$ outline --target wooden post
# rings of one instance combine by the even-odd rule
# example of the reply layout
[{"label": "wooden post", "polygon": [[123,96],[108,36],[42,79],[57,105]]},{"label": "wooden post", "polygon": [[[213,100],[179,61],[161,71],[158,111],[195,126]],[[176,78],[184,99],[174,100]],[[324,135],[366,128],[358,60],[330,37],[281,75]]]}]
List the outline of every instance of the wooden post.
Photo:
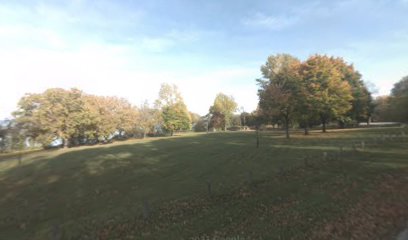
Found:
[{"label": "wooden post", "polygon": [[259,148],[259,127],[257,127],[256,132],[256,147]]},{"label": "wooden post", "polygon": [[52,227],[52,238],[50,239],[55,240],[60,240],[61,238],[61,230],[59,225],[58,224],[54,224]]},{"label": "wooden post", "polygon": [[143,215],[144,219],[148,219],[149,218],[151,213],[151,209],[149,203],[147,199],[144,199],[142,202],[142,208],[143,206],[142,212],[143,210]]},{"label": "wooden post", "polygon": [[253,175],[251,171],[248,171],[247,174],[247,181],[249,186],[251,187],[253,182]]},{"label": "wooden post", "polygon": [[211,196],[212,196],[212,187],[211,182],[212,181],[208,180],[205,182],[207,183],[207,187],[208,195]]}]

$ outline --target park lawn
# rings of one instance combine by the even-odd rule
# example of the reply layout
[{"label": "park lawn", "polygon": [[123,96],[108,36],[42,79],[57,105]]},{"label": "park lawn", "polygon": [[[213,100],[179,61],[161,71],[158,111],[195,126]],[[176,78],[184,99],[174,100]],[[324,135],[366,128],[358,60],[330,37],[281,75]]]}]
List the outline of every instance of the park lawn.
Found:
[{"label": "park lawn", "polygon": [[408,130],[400,128],[365,128],[367,129],[333,130],[325,134],[313,131],[309,137],[295,132],[290,140],[284,138],[281,131],[261,132],[260,147],[256,148],[256,132],[241,132],[198,134],[188,134],[174,137],[124,141],[107,145],[35,152],[23,155],[21,163],[14,156],[0,156],[0,239],[211,239],[215,238],[256,239],[391,239],[406,226],[408,216]]}]

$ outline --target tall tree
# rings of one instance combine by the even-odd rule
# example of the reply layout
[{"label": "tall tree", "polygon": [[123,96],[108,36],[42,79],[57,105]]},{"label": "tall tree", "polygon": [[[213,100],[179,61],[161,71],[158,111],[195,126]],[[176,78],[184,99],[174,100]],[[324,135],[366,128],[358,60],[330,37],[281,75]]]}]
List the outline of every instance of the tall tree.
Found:
[{"label": "tall tree", "polygon": [[164,129],[172,135],[174,131],[181,130],[187,130],[191,128],[191,117],[188,110],[178,89],[176,85],[170,85],[165,83],[161,85],[159,93],[159,97],[156,101],[156,107],[160,108],[163,122]]},{"label": "tall tree", "polygon": [[408,122],[408,76],[404,76],[400,81],[396,83],[391,91],[390,100],[390,109],[392,117],[397,121],[404,122]]},{"label": "tall tree", "polygon": [[371,116],[373,111],[373,100],[370,92],[366,84],[362,79],[362,75],[357,71],[355,69],[353,65],[345,62],[344,59],[338,57],[336,58],[332,57],[331,59],[333,63],[340,72],[343,80],[348,82],[351,88],[351,94],[353,98],[351,102],[351,107],[343,119],[339,119],[342,126],[350,119],[357,123],[361,121],[369,122]]},{"label": "tall tree", "polygon": [[143,134],[143,138],[145,138],[147,133],[150,131],[152,131],[154,127],[160,123],[160,117],[161,119],[160,111],[157,109],[149,106],[149,104],[146,100],[139,108],[138,122],[138,126],[142,129]]},{"label": "tall tree", "polygon": [[287,138],[290,138],[289,129],[290,123],[295,116],[295,114],[299,108],[299,104],[301,96],[301,88],[302,90],[301,78],[299,74],[300,61],[294,57],[288,54],[276,54],[278,55],[269,56],[267,62],[260,68],[263,75],[263,79],[258,79],[259,91],[258,89],[259,103],[259,108],[264,115],[271,120],[283,121]]},{"label": "tall tree", "polygon": [[231,125],[234,112],[237,110],[238,104],[237,104],[232,96],[229,96],[223,93],[219,93],[216,97],[213,104],[210,108],[210,112],[213,116],[213,118],[218,118],[217,120],[213,119],[211,121],[215,123],[216,122],[215,126],[221,127],[225,131],[227,127]]},{"label": "tall tree", "polygon": [[319,55],[314,55],[307,59],[301,66],[301,72],[306,90],[306,102],[309,103],[319,117],[323,126],[321,131],[326,132],[326,125],[330,120],[339,118],[345,115],[352,107],[351,102],[353,99],[350,84],[344,80],[343,76],[330,57]]}]

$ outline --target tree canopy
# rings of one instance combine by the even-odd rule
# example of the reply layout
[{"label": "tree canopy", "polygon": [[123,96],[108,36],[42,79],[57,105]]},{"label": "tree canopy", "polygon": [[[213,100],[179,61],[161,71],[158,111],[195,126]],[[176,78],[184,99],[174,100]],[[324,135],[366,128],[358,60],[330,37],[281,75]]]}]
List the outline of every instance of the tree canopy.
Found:
[{"label": "tree canopy", "polygon": [[170,85],[165,83],[161,85],[158,98],[156,101],[156,105],[161,111],[161,116],[163,121],[163,125],[164,129],[172,135],[174,131],[183,130],[187,130],[191,129],[191,116],[178,89],[176,85]]},{"label": "tree canopy", "polygon": [[237,109],[238,108],[238,104],[236,103],[234,98],[223,93],[218,93],[214,100],[214,104],[210,107],[209,111],[212,115],[211,121],[212,127],[219,128],[226,130],[227,127],[231,126],[232,122],[232,118],[234,113]]},{"label": "tree canopy", "polygon": [[28,94],[19,101],[18,109],[14,114],[17,123],[22,129],[26,129],[26,135],[35,139],[39,142],[46,146],[57,139],[61,139],[65,146],[69,146],[79,145],[85,142],[100,141],[107,141],[115,135],[122,136],[134,134],[136,123],[137,109],[130,104],[127,100],[114,97],[103,97],[86,94],[77,89],[66,90],[57,88],[47,90],[43,93],[39,94]]},{"label": "tree canopy", "polygon": [[295,113],[299,110],[302,85],[299,73],[300,61],[296,58],[287,54],[277,54],[279,55],[270,56],[265,64],[261,66],[261,71],[263,75],[263,79],[258,79],[259,88],[258,92],[259,100],[259,106],[263,113],[271,119],[275,119],[279,121],[283,121],[286,132],[286,137],[289,138],[289,125]]},{"label": "tree canopy", "polygon": [[310,57],[303,62],[292,56],[287,54],[279,54],[268,57],[267,62],[261,66],[262,79],[257,79],[259,87],[258,91],[259,101],[259,111],[268,122],[275,123],[282,123],[285,127],[286,131],[286,135],[289,139],[289,128],[290,124],[297,123],[305,128],[305,134],[307,134],[309,125],[319,120],[322,125],[322,131],[325,132],[327,123],[331,121],[336,120],[344,124],[353,120],[357,122],[363,120],[368,121],[373,111],[372,97],[365,84],[361,78],[361,74],[354,69],[353,65],[348,64],[341,58],[330,57],[325,55],[314,55]]},{"label": "tree canopy", "polygon": [[390,108],[391,114],[396,121],[404,122],[408,122],[408,76],[404,76],[400,81],[396,83],[391,91],[390,100]]}]

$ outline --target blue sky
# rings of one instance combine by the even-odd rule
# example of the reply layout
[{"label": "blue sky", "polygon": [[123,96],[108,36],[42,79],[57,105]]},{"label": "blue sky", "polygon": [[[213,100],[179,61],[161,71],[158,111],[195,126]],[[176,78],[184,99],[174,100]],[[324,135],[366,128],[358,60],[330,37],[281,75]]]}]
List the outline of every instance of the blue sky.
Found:
[{"label": "blue sky", "polygon": [[0,77],[3,92],[0,96],[0,118],[9,117],[11,111],[15,110],[18,99],[28,92],[41,92],[50,87],[77,87],[89,93],[124,97],[135,104],[141,104],[146,99],[153,102],[157,95],[161,83],[165,82],[177,84],[189,109],[200,114],[205,114],[218,91],[234,96],[239,105],[250,111],[256,108],[257,100],[255,79],[261,76],[259,69],[269,55],[279,53],[289,53],[303,60],[315,53],[340,56],[354,65],[363,75],[364,79],[377,87],[379,94],[388,94],[393,85],[408,73],[408,0],[276,1],[211,0],[203,1],[171,0],[133,1],[94,1],[88,0],[54,1],[0,1]]}]

